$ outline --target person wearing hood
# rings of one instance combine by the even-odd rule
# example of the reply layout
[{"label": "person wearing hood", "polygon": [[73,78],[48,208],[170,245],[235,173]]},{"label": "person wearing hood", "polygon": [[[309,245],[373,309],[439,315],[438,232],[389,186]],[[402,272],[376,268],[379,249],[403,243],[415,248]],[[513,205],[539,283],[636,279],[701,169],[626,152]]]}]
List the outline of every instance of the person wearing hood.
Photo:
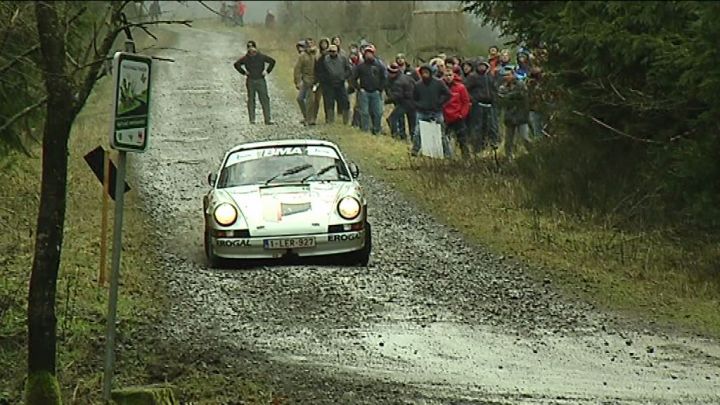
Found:
[{"label": "person wearing hood", "polygon": [[514,156],[514,145],[516,135],[519,135],[528,150],[530,148],[531,142],[529,135],[529,101],[527,88],[525,84],[517,79],[516,75],[511,71],[505,70],[503,78],[503,84],[499,87],[498,94],[499,100],[503,107],[504,113],[505,137],[505,155],[509,160],[513,160]]},{"label": "person wearing hood", "polygon": [[481,57],[477,62],[476,68],[468,77],[465,83],[472,101],[472,106],[470,115],[471,141],[473,148],[476,153],[480,152],[488,142],[495,150],[499,144],[498,127],[498,115],[497,100],[498,80],[492,75],[490,64]]},{"label": "person wearing hood", "polygon": [[[302,48],[303,50],[299,55],[294,68],[294,83],[298,91],[298,95],[296,100],[300,108],[303,119],[302,123],[305,125],[314,125],[314,121],[308,114],[309,108],[309,104],[312,93],[312,88],[315,83],[315,55],[317,52],[317,48],[314,46],[307,48]],[[305,41],[298,42],[298,47],[307,45]]]},{"label": "person wearing hood", "polygon": [[240,57],[233,65],[238,72],[246,77],[247,97],[248,95],[247,105],[250,124],[255,124],[255,106],[256,95],[259,100],[262,108],[265,124],[270,125],[275,124],[271,119],[271,112],[266,80],[265,77],[274,69],[276,62],[273,58],[258,51],[256,42],[252,39],[246,43],[247,52],[244,56]]},{"label": "person wearing hood", "polygon": [[346,81],[351,77],[351,66],[347,57],[339,54],[339,49],[337,45],[333,44],[328,47],[328,53],[323,62],[325,75],[325,82],[321,84],[323,94],[326,122],[330,124],[334,123],[335,115],[335,105],[337,104],[338,113],[342,116],[344,125],[349,123],[349,103],[347,90],[345,86]]},{"label": "person wearing hood", "polygon": [[382,92],[385,88],[387,71],[385,66],[375,59],[375,50],[374,46],[370,45],[365,48],[364,55],[364,61],[353,68],[351,80],[353,86],[358,93],[358,99],[360,118],[360,127],[363,132],[372,132],[373,135],[379,135],[381,131],[383,110]]},{"label": "person wearing hood", "polygon": [[[423,65],[419,69],[421,79],[415,83],[413,97],[417,113],[415,129],[413,133],[413,142],[411,153],[413,156],[417,156],[421,147],[421,139],[419,121],[429,121],[436,122],[443,125],[444,121],[443,111],[443,107],[451,96],[450,91],[443,81],[434,77],[432,69],[429,65]],[[451,156],[450,145],[446,135],[443,130],[442,138],[444,154],[447,157]]]},{"label": "person wearing hood", "polygon": [[520,50],[516,56],[516,64],[517,66],[516,71],[516,75],[523,77],[527,77],[530,73],[531,68],[529,58],[530,60],[530,55],[528,51],[524,50]]},{"label": "person wearing hood", "polygon": [[478,62],[471,60],[466,60],[462,62],[461,67],[461,76],[465,80],[467,80],[468,76],[473,72],[475,71],[475,66]]},{"label": "person wearing hood", "polygon": [[389,80],[389,85],[387,88],[387,94],[386,103],[393,103],[394,107],[388,119],[391,135],[402,140],[408,139],[405,130],[405,118],[407,118],[410,134],[414,134],[416,117],[413,95],[415,83],[410,76],[404,73],[400,66],[396,63],[392,63],[388,68]]},{"label": "person wearing hood", "polygon": [[443,116],[446,127],[446,134],[455,134],[463,157],[469,156],[468,143],[468,136],[466,122],[470,111],[471,105],[470,97],[461,77],[450,68],[446,68],[443,79],[450,92],[450,97],[443,107]]}]

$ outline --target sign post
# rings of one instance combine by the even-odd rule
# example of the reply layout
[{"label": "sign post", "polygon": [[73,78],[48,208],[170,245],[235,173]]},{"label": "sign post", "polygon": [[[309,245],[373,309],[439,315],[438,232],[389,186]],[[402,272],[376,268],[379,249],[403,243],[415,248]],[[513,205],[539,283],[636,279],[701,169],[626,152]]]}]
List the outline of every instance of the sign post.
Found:
[{"label": "sign post", "polygon": [[101,239],[100,242],[100,266],[99,270],[98,283],[100,287],[104,287],[107,281],[107,240],[108,222],[110,179],[110,157],[108,151],[103,151],[103,178],[102,182],[103,186],[102,201]]},{"label": "sign post", "polygon": [[114,358],[115,334],[121,252],[122,248],[122,229],[124,198],[123,187],[125,183],[127,160],[127,152],[145,152],[148,142],[149,116],[152,59],[148,57],[134,54],[135,49],[133,40],[127,40],[126,45],[127,52],[117,52],[113,57],[114,104],[110,143],[112,148],[118,150],[118,166],[116,180],[116,191],[112,256],[107,321],[105,363],[103,383],[103,399],[109,402],[111,395]]}]

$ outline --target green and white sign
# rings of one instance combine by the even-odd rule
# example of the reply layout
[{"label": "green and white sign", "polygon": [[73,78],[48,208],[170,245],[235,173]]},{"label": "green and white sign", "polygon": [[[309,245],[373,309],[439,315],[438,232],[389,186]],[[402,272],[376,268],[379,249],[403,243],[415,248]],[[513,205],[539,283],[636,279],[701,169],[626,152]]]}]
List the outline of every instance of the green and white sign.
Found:
[{"label": "green and white sign", "polygon": [[116,52],[113,59],[113,77],[115,85],[111,145],[113,149],[131,152],[143,152],[147,149],[149,135],[150,111],[151,76],[152,58],[145,56],[122,52]]}]

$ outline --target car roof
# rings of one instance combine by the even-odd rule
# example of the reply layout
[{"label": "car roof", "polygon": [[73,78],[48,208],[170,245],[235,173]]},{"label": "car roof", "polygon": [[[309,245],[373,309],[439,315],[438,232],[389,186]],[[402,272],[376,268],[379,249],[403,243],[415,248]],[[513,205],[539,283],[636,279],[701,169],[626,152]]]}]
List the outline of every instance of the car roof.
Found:
[{"label": "car roof", "polygon": [[280,140],[275,140],[252,142],[240,144],[230,149],[227,153],[232,153],[240,150],[273,147],[302,146],[328,146],[339,150],[339,147],[334,143],[329,141],[316,139],[284,139]]}]

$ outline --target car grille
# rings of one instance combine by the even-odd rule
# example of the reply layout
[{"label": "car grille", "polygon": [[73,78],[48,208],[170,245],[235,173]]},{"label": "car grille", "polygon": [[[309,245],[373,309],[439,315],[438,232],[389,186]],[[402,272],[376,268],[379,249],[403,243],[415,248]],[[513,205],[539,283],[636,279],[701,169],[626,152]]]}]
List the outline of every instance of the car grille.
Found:
[{"label": "car grille", "polygon": [[356,231],[362,230],[364,227],[364,221],[352,224],[330,225],[328,227],[328,233],[338,233]]},{"label": "car grille", "polygon": [[242,238],[246,238],[250,237],[250,235],[249,230],[231,230],[227,231],[223,230],[213,230],[213,236],[216,237],[225,237]]}]

